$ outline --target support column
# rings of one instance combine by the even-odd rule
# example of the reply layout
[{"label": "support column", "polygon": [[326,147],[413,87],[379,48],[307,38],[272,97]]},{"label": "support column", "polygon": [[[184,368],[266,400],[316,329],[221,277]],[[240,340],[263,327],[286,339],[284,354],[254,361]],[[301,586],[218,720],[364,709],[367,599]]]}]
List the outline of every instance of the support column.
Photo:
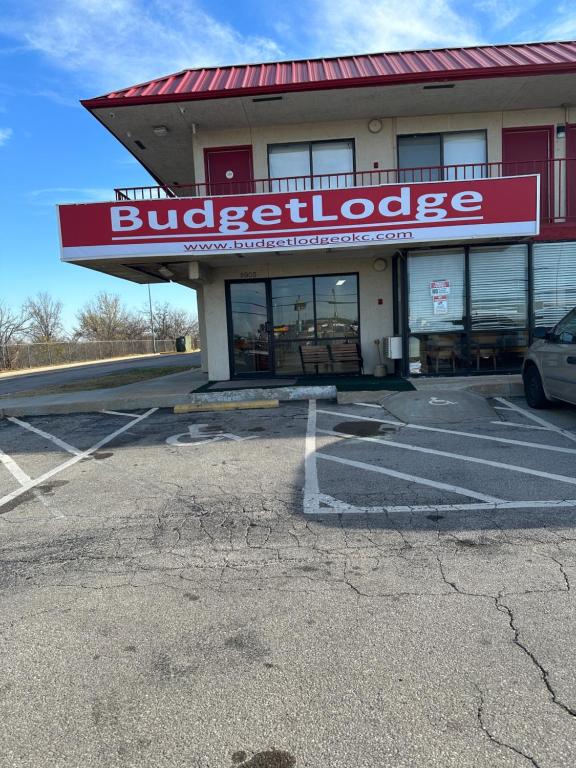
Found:
[{"label": "support column", "polygon": [[198,316],[199,335],[201,352],[201,372],[208,373],[208,349],[206,333],[205,307],[204,300],[204,291],[203,286],[198,286],[196,289],[197,298]]}]

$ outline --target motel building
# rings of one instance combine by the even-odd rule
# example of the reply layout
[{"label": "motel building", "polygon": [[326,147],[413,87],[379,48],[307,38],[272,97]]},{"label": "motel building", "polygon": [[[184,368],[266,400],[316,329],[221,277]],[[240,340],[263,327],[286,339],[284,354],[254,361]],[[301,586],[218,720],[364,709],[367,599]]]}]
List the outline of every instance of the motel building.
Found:
[{"label": "motel building", "polygon": [[204,365],[210,380],[374,373],[381,353],[387,372],[402,375],[444,376],[518,371],[536,326],[551,326],[576,303],[576,41],[401,52],[187,70],[81,102],[151,174],[151,186],[115,189],[109,202],[59,205],[62,260],[138,283],[176,282],[196,290]]}]

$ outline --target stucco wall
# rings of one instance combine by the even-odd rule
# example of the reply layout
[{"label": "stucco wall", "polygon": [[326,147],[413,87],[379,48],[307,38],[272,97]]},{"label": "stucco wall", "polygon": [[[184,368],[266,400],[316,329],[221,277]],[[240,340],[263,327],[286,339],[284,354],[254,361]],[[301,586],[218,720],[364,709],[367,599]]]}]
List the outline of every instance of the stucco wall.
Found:
[{"label": "stucco wall", "polygon": [[[327,257],[317,257],[313,255],[279,256],[263,264],[242,264],[237,267],[214,269],[212,282],[203,287],[203,298],[208,356],[208,371],[210,380],[225,380],[230,377],[225,293],[225,280],[241,279],[247,271],[256,278],[282,277],[357,272],[359,276],[361,344],[366,373],[371,373],[377,362],[377,352],[374,339],[393,334],[392,298],[392,251],[380,250],[365,258],[350,257],[343,253]],[[373,264],[376,257],[386,258],[389,267],[381,273],[374,270]],[[378,299],[382,299],[383,303],[378,305]]]},{"label": "stucco wall", "polygon": [[[208,147],[251,144],[253,148],[254,178],[268,178],[267,150],[268,144],[329,139],[354,139],[356,147],[356,170],[391,169],[396,167],[396,137],[403,134],[476,130],[487,130],[487,150],[489,163],[502,160],[502,127],[513,127],[562,124],[566,122],[576,122],[576,107],[557,109],[513,110],[502,112],[487,112],[423,116],[419,117],[382,118],[382,130],[375,134],[369,132],[367,120],[363,120],[257,127],[250,129],[204,132],[200,130],[194,139],[194,159],[195,171],[198,182],[205,181],[204,149]],[[555,156],[561,158],[565,156],[565,139],[556,138]]]},{"label": "stucco wall", "polygon": [[[382,129],[377,133],[370,133],[367,120],[359,120],[258,127],[250,129],[204,132],[200,130],[194,140],[194,160],[198,182],[204,180],[204,148],[248,144],[253,146],[254,177],[268,178],[267,148],[268,144],[329,139],[355,139],[357,171],[396,168],[397,135],[421,133],[475,130],[484,129],[487,134],[487,158],[490,163],[502,160],[502,129],[509,127],[552,125],[576,122],[576,107],[551,109],[436,115],[382,119]],[[212,380],[224,380],[230,377],[224,280],[239,279],[246,271],[258,278],[359,271],[361,342],[367,372],[371,372],[377,361],[374,339],[393,333],[392,317],[391,250],[384,249],[362,258],[347,256],[345,252],[339,252],[330,259],[307,253],[271,257],[267,262],[254,265],[248,261],[234,267],[214,269],[212,283],[204,287],[204,306],[209,375]],[[390,266],[386,272],[377,273],[371,265],[377,255],[385,255]],[[555,142],[555,157],[565,157],[565,139],[556,137]],[[378,305],[378,298],[383,298],[383,305]]]}]

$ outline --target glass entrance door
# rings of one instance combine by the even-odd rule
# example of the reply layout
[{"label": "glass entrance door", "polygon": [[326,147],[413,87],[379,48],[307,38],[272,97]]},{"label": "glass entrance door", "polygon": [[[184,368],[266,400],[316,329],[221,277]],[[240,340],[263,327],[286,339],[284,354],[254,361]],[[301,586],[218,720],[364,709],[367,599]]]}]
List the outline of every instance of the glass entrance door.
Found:
[{"label": "glass entrance door", "polygon": [[325,348],[324,361],[316,366],[316,373],[358,373],[358,361],[342,359],[342,345],[351,344],[359,348],[360,339],[358,274],[353,273],[325,275],[313,275],[227,282],[227,309],[231,376],[237,378],[275,375],[286,376],[304,375],[314,372],[303,363],[305,348]]},{"label": "glass entrance door", "polygon": [[266,281],[256,282],[245,281],[229,284],[229,314],[231,325],[231,351],[232,375],[237,376],[272,373],[271,337],[271,325],[269,315],[268,287]]}]

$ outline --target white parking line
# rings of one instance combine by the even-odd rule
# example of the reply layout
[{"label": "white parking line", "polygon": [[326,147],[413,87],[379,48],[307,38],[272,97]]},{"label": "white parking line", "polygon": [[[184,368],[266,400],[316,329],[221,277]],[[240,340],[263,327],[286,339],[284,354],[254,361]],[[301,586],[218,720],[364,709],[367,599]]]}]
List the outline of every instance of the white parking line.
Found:
[{"label": "white parking line", "polygon": [[[489,423],[501,426],[507,426],[527,429],[532,430],[536,430],[547,431],[549,432],[554,431],[546,427],[540,426],[533,424],[520,424],[520,423],[497,420],[496,421],[492,421]],[[504,409],[507,410],[512,410],[510,409]]]},{"label": "white parking line", "polygon": [[158,408],[151,408],[143,414],[134,418],[129,422],[100,440],[88,449],[79,453],[51,470],[38,477],[23,484],[22,487],[0,498],[0,508],[59,473],[74,465],[84,458],[89,456],[103,446],[110,442],[118,436],[132,427],[139,422],[145,419],[158,410]]},{"label": "white parking line", "polygon": [[0,461],[20,484],[30,483],[31,479],[11,457],[0,450]]},{"label": "white parking line", "polygon": [[100,413],[111,415],[122,416],[131,418],[135,418],[138,414],[131,413],[121,412],[113,410],[101,410]]},{"label": "white parking line", "polygon": [[539,500],[517,501],[502,501],[491,503],[476,502],[456,504],[422,505],[399,505],[364,507],[357,507],[346,503],[324,494],[320,494],[319,501],[332,508],[321,507],[316,513],[320,515],[330,515],[353,514],[371,515],[401,513],[435,513],[459,511],[495,511],[521,509],[543,509],[576,507],[576,499],[566,500]]},{"label": "white parking line", "polygon": [[[426,426],[408,423],[402,425],[404,428],[416,430],[434,432],[453,435],[462,436],[470,438],[520,446],[576,455],[576,449],[562,447],[511,439],[465,432],[456,430],[450,430],[442,428]],[[386,424],[394,424],[395,422],[352,414],[319,409],[319,413],[345,417]]]},{"label": "white parking line", "polygon": [[82,452],[70,444],[53,435],[33,426],[30,424],[15,417],[8,417],[8,420],[48,440],[64,450],[75,455],[80,455]]},{"label": "white parking line", "polygon": [[318,458],[350,466],[359,469],[371,471],[414,483],[465,496],[486,502],[497,503],[505,503],[501,498],[479,493],[469,489],[416,476],[379,466],[326,454],[321,452],[317,452]]},{"label": "white parking line", "polygon": [[319,489],[316,459],[316,400],[309,400],[307,425],[305,444],[305,448],[304,469],[305,473],[304,492],[304,514],[314,514],[319,509]]},{"label": "white parking line", "polygon": [[510,409],[520,414],[536,423],[562,435],[572,441],[576,442],[576,434],[563,429],[555,425],[551,422],[528,411],[508,401],[503,398],[497,397],[497,401],[507,405]]},{"label": "white parking line", "polygon": [[386,448],[397,448],[410,451],[440,456],[466,462],[475,463],[500,469],[535,476],[568,484],[576,485],[576,478],[542,471],[519,466],[454,453],[397,442],[387,439],[385,441],[377,438],[352,436],[347,434],[328,430],[318,429],[319,433],[325,434],[342,438],[374,443]]}]

